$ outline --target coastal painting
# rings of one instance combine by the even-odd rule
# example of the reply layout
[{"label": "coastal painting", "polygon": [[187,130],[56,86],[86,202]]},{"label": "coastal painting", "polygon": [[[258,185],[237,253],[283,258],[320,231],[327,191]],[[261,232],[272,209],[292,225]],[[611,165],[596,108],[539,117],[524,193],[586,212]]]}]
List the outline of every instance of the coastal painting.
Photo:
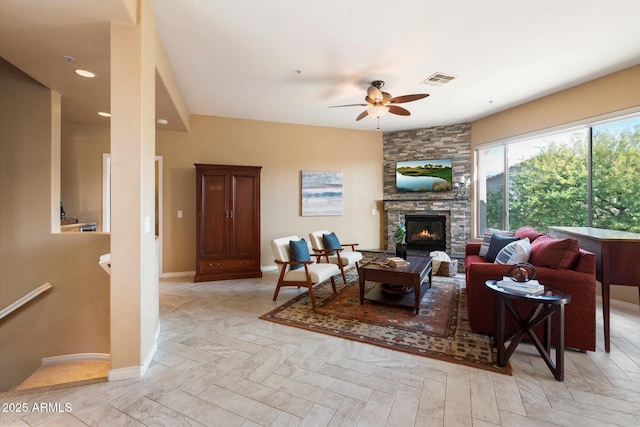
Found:
[{"label": "coastal painting", "polygon": [[309,171],[301,171],[301,210],[302,216],[340,216],[343,212],[343,177],[341,172]]}]

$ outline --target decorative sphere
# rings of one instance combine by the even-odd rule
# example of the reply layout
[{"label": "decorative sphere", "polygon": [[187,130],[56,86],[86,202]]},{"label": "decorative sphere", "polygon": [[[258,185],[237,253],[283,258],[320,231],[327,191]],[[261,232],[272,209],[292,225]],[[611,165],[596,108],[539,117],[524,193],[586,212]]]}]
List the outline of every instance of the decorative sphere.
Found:
[{"label": "decorative sphere", "polygon": [[534,266],[528,263],[519,263],[512,266],[509,270],[508,274],[511,279],[517,282],[527,282],[535,277],[536,273]]},{"label": "decorative sphere", "polygon": [[528,272],[522,267],[518,267],[513,271],[512,272],[512,278],[519,282],[524,282],[528,281]]}]

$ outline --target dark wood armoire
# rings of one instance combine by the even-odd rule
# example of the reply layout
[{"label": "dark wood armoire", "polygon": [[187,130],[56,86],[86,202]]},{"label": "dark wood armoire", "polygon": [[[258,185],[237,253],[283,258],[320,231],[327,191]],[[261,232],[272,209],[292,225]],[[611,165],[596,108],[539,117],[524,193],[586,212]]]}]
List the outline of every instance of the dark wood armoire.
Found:
[{"label": "dark wood armoire", "polygon": [[243,166],[195,164],[197,189],[197,232],[196,273],[194,278],[195,282],[242,278],[261,277],[260,262],[260,176],[261,166]]}]

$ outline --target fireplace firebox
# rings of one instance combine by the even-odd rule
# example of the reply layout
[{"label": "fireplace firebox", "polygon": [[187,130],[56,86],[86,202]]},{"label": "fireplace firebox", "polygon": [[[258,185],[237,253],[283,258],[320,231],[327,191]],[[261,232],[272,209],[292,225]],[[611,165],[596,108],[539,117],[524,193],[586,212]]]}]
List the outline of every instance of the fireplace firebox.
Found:
[{"label": "fireplace firebox", "polygon": [[406,235],[407,249],[431,251],[446,251],[446,217],[438,215],[405,215]]}]

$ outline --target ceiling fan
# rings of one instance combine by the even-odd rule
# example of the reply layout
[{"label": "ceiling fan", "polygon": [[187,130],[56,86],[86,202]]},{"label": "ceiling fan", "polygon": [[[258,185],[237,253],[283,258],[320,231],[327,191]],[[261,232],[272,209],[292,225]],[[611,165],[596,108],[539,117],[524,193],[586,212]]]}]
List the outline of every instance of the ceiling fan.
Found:
[{"label": "ceiling fan", "polygon": [[365,98],[366,103],[351,104],[332,106],[329,108],[356,106],[360,106],[369,107],[356,118],[356,122],[369,115],[378,119],[378,131],[379,129],[379,119],[388,112],[396,115],[409,116],[411,113],[406,109],[395,104],[405,103],[418,100],[429,96],[429,94],[415,94],[393,97],[387,92],[381,90],[385,83],[383,80],[376,80],[371,83],[367,90],[367,94]]}]

